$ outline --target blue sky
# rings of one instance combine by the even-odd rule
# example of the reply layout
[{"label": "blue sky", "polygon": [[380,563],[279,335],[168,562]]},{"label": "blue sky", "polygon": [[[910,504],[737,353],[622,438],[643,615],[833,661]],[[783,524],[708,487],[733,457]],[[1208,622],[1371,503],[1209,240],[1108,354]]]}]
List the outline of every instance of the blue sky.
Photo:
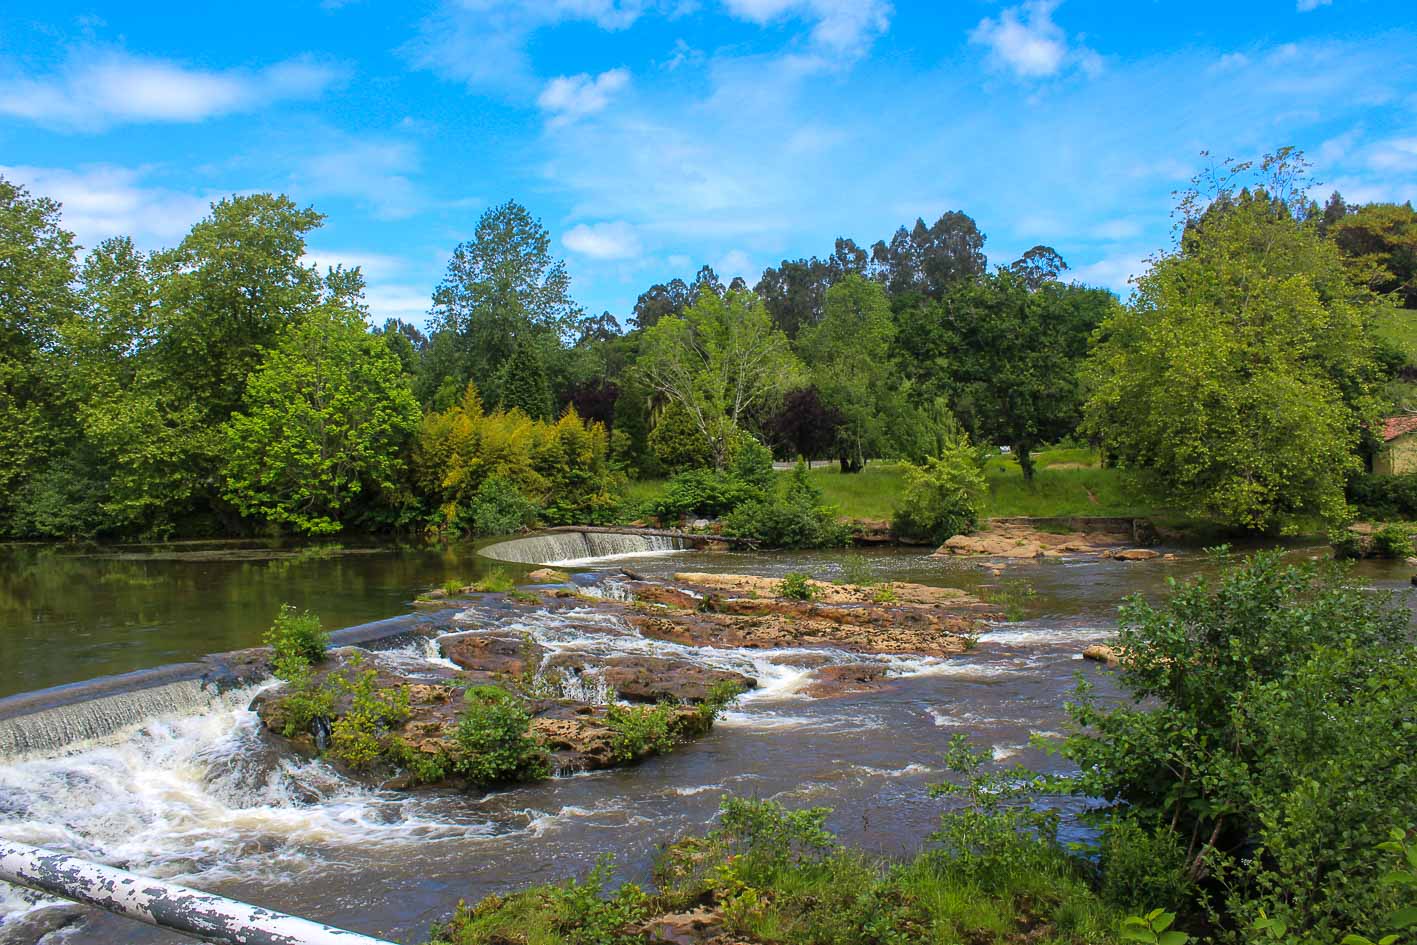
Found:
[{"label": "blue sky", "polygon": [[64,202],[66,223],[85,243],[127,232],[147,248],[174,244],[214,198],[233,192],[281,190],[329,215],[310,243],[315,260],[363,265],[373,314],[421,320],[449,253],[487,207],[515,197],[544,222],[572,272],[574,294],[588,311],[626,315],[644,287],[712,264],[726,281],[786,258],[828,253],[837,234],[868,244],[907,222],[961,208],[981,225],[991,263],[1006,263],[1037,242],[1056,246],[1080,279],[1120,290],[1145,256],[1170,242],[1171,193],[1202,165],[1201,151],[1247,158],[1289,143],[1307,150],[1324,185],[1357,200],[1417,199],[1417,4],[1412,0],[976,0],[448,0],[395,4],[364,0],[252,0],[239,4],[8,2],[0,16],[0,174]]}]

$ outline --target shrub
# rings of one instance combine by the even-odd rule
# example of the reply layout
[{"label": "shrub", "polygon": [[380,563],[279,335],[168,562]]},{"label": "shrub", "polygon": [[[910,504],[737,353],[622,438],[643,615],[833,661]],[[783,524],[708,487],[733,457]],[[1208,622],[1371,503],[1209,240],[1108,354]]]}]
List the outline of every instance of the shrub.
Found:
[{"label": "shrub", "polygon": [[895,511],[891,527],[903,540],[938,544],[955,535],[972,531],[977,525],[988,487],[974,455],[964,437],[959,437],[942,452],[922,465],[903,463],[904,483],[900,502]]},{"label": "shrub", "polygon": [[328,754],[352,768],[366,768],[382,760],[391,760],[388,755],[392,746],[389,730],[406,720],[409,715],[409,693],[407,688],[381,689],[376,686],[378,672],[374,668],[362,669],[362,660],[355,657],[346,673],[332,673],[325,684],[348,698],[349,706],[331,726]]},{"label": "shrub", "polygon": [[456,751],[450,767],[479,784],[538,779],[550,773],[549,757],[540,742],[529,734],[530,717],[510,694],[496,687],[482,686],[467,690],[467,704],[453,734]]},{"label": "shrub", "polygon": [[801,601],[810,601],[816,597],[816,591],[813,585],[811,575],[799,572],[790,572],[784,576],[779,585],[779,594],[786,599]]},{"label": "shrub", "polygon": [[741,483],[766,493],[774,487],[774,475],[772,451],[753,436],[739,429],[728,440],[728,471],[731,477]]},{"label": "shrub", "polygon": [[748,539],[768,547],[792,549],[845,547],[850,537],[850,529],[838,520],[835,508],[822,504],[822,493],[811,481],[806,465],[800,460],[784,490],[770,497],[744,503],[723,519],[724,534]]},{"label": "shrub", "polygon": [[299,677],[311,666],[320,661],[329,642],[329,634],[323,630],[319,617],[310,611],[298,612],[291,604],[282,604],[274,622],[264,636],[264,642],[274,650],[273,669],[277,677],[288,681]]},{"label": "shrub", "polygon": [[1417,472],[1398,475],[1361,474],[1349,479],[1346,489],[1347,499],[1361,517],[1376,520],[1408,520],[1417,519]]},{"label": "shrub", "polygon": [[1222,558],[1222,575],[1180,586],[1163,605],[1133,597],[1121,610],[1119,682],[1129,699],[1101,707],[1084,686],[1069,710],[1080,732],[1066,739],[1062,753],[1080,767],[1077,792],[1107,801],[1148,830],[1172,829],[1189,840],[1183,868],[1189,881],[1217,887],[1217,919],[1233,930],[1248,928],[1264,914],[1287,924],[1303,942],[1335,943],[1347,932],[1370,934],[1393,902],[1367,852],[1393,829],[1417,822],[1417,730],[1410,717],[1417,700],[1417,661],[1407,611],[1347,580],[1335,565],[1286,565],[1277,553],[1262,553],[1237,564]]},{"label": "shrub", "polygon": [[662,703],[652,707],[642,706],[624,706],[613,704],[608,707],[607,723],[613,733],[611,750],[613,759],[621,762],[634,760],[648,755],[670,751],[676,742],[673,726],[676,714],[675,706],[670,703]]},{"label": "shrub", "polygon": [[499,568],[495,568],[474,582],[473,586],[476,591],[482,593],[505,593],[513,591],[515,587],[515,582],[506,572]]},{"label": "shrub", "polygon": [[666,522],[694,516],[716,517],[732,511],[745,503],[761,498],[763,494],[762,490],[723,471],[708,469],[695,469],[675,474],[667,483],[664,493],[651,505],[650,510],[655,517]]},{"label": "shrub", "polygon": [[661,467],[667,472],[671,473],[713,465],[713,456],[709,440],[693,421],[692,416],[675,400],[665,407],[648,437],[648,446]]},{"label": "shrub", "polygon": [[1384,558],[1399,559],[1413,556],[1414,550],[1412,535],[1409,530],[1400,525],[1386,523],[1374,532],[1372,538],[1372,551],[1375,556]]},{"label": "shrub", "polygon": [[1347,527],[1331,529],[1328,537],[1335,559],[1344,560],[1358,559],[1363,557],[1364,552],[1363,543],[1359,535]]},{"label": "shrub", "polygon": [[538,504],[526,497],[511,479],[502,475],[495,475],[486,479],[477,490],[471,504],[471,522],[469,530],[473,535],[482,536],[504,535],[520,531],[533,523],[537,516]]}]

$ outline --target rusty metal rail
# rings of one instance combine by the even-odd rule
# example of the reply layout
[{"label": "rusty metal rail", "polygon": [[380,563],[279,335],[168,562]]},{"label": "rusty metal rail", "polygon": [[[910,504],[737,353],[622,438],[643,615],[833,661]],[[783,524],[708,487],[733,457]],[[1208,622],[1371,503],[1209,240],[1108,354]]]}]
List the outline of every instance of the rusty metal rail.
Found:
[{"label": "rusty metal rail", "polygon": [[112,913],[219,945],[389,945],[393,943],[182,886],[156,880],[86,860],[0,838],[0,879],[5,881],[106,910]]}]

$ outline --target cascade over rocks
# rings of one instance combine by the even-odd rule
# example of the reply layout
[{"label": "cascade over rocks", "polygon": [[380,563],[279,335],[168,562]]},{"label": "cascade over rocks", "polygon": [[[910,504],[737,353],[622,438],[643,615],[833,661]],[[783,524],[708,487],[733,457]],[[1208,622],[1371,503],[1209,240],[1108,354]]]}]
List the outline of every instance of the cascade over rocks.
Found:
[{"label": "cascade over rocks", "polygon": [[[633,762],[707,732],[725,699],[758,686],[753,676],[666,648],[664,653],[644,653],[645,640],[719,649],[792,650],[774,662],[813,671],[804,693],[817,698],[878,689],[887,684],[891,666],[863,658],[869,655],[950,656],[968,649],[992,610],[962,590],[893,582],[864,587],[807,581],[804,601],[785,596],[782,580],[750,575],[679,573],[670,581],[635,578],[619,584],[614,598],[562,590],[534,595],[477,594],[475,610],[422,629],[449,664],[371,652],[355,647],[332,648],[302,683],[264,690],[252,704],[269,737],[303,755],[323,754],[352,777],[385,787],[404,788],[424,783],[469,784],[480,751],[496,759],[509,743],[525,755],[522,766],[499,770],[498,779],[523,780],[556,771],[594,770]],[[495,726],[483,741],[457,737],[471,706],[483,724]],[[614,639],[638,630],[638,646],[617,653]],[[540,641],[527,630],[551,620],[557,633]],[[556,640],[604,637],[593,647],[564,646]],[[480,614],[490,625],[465,629],[472,613]],[[862,654],[862,661],[842,663],[841,651]],[[603,704],[610,692],[621,706]]]}]

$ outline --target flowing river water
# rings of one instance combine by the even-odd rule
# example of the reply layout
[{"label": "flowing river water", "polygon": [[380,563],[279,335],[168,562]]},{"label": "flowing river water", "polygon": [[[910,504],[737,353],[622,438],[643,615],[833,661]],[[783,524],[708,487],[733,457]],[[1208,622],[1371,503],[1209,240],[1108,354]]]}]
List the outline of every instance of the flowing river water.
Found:
[{"label": "flowing river water", "polygon": [[[399,942],[416,943],[459,901],[584,873],[601,854],[614,854],[622,876],[643,880],[660,845],[708,825],[725,793],[835,808],[829,824],[848,841],[890,856],[920,849],[943,807],[927,790],[945,777],[940,759],[951,736],[964,732],[998,758],[1049,770],[1059,762],[1029,746],[1030,735],[1063,730],[1063,705],[1079,674],[1108,688],[1106,671],[1079,658],[1083,647],[1113,634],[1119,600],[1130,593],[1160,597],[1169,578],[1183,578],[1211,567],[1202,555],[1135,563],[1080,558],[1011,564],[998,575],[976,563],[933,559],[916,550],[858,551],[882,578],[1013,594],[1023,619],[991,626],[970,653],[946,659],[892,658],[893,683],[881,691],[814,699],[800,691],[810,672],[780,652],[682,647],[645,639],[591,606],[574,617],[472,606],[458,618],[468,629],[501,623],[530,633],[549,650],[679,653],[756,676],[761,686],[731,709],[708,737],[632,768],[568,776],[484,795],[437,791],[406,794],[361,788],[317,761],[292,759],[263,740],[249,704],[254,689],[232,691],[206,708],[152,718],[116,736],[44,757],[0,759],[0,836],[66,851]],[[32,557],[28,577],[13,568],[4,576],[0,692],[6,693],[255,643],[281,600],[319,610],[331,626],[405,613],[413,593],[455,575],[466,578],[489,566],[468,549],[299,555],[249,549],[233,560],[208,549],[129,551],[126,557]],[[680,551],[576,565],[576,579],[594,592],[614,594],[614,570],[626,564],[649,576],[686,570],[775,575],[802,570],[827,579],[840,572],[842,554],[733,554]],[[96,914],[47,936],[46,943],[186,941],[106,914]],[[34,897],[0,883],[0,940],[37,906]],[[1405,588],[1409,568],[1365,563],[1359,574],[1376,589]],[[438,659],[427,644],[410,644],[380,656],[414,669]],[[45,581],[45,566],[61,567],[63,580]],[[129,576],[104,583],[116,561]],[[576,626],[599,621],[603,632],[588,634]]]}]

